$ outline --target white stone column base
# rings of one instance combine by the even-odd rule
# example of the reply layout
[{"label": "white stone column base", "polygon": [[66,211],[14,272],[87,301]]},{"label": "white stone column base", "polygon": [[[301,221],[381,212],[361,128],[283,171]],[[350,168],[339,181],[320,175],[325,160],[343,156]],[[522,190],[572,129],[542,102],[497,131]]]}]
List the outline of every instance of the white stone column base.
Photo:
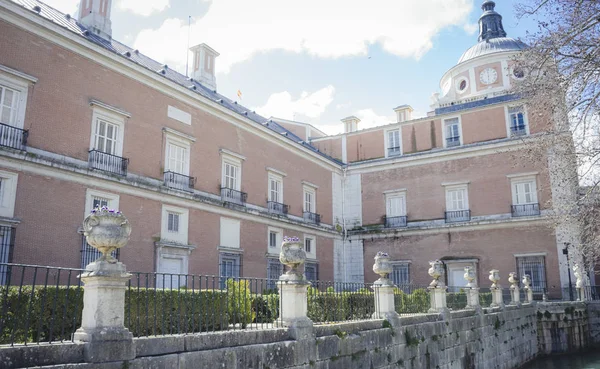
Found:
[{"label": "white stone column base", "polygon": [[391,281],[392,280],[380,278],[379,280],[375,282],[373,286],[375,303],[375,311],[372,315],[373,319],[395,319],[400,317],[395,310],[394,291],[395,287]]},{"label": "white stone column base", "polygon": [[290,327],[301,325],[307,325],[309,321],[312,327],[312,322],[307,316],[307,290],[310,285],[310,283],[304,280],[277,280],[277,286],[279,290],[279,317],[276,324],[288,327]]},{"label": "white stone column base", "polygon": [[511,301],[510,305],[519,306],[521,305],[520,298],[520,288],[517,286],[512,286],[510,287],[511,295]]},{"label": "white stone column base", "polygon": [[436,287],[429,287],[430,305],[429,313],[446,313],[449,311],[447,307],[447,302],[446,293],[447,287],[443,286],[438,286]]},{"label": "white stone column base", "polygon": [[492,298],[492,302],[490,306],[490,307],[499,308],[503,309],[505,305],[504,304],[501,287],[493,288],[493,287],[489,290],[491,290]]},{"label": "white stone column base", "polygon": [[472,288],[466,289],[467,301],[467,308],[472,309],[476,309],[480,308],[479,293],[479,288],[475,287],[470,287]]}]

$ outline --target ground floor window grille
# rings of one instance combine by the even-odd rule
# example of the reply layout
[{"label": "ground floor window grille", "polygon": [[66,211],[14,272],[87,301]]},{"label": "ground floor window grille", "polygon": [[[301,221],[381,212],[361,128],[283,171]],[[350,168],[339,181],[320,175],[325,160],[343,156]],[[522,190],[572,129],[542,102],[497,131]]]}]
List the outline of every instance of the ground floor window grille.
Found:
[{"label": "ground floor window grille", "polygon": [[547,286],[546,282],[545,261],[545,256],[527,256],[525,257],[517,257],[516,260],[518,273],[520,280],[527,273],[531,278],[532,283],[531,284],[534,292],[543,292]]},{"label": "ground floor window grille", "polygon": [[400,288],[410,284],[410,264],[406,263],[399,263],[393,265],[393,269],[392,271],[391,278],[394,284]]},{"label": "ground floor window grille", "polygon": [[[98,259],[102,256],[101,252],[90,245],[87,242],[85,235],[82,235],[81,258],[81,268],[84,269],[89,263],[93,262]],[[111,253],[111,256],[119,261],[120,255],[119,248]]]},{"label": "ground floor window grille", "polygon": [[283,266],[278,259],[273,259],[269,258],[267,261],[267,288],[269,289],[276,290],[277,288],[276,282],[283,273]]},{"label": "ground floor window grille", "polygon": [[227,285],[227,279],[236,279],[240,277],[241,273],[241,259],[239,254],[227,253],[221,253],[220,256],[220,288],[225,289]]},{"label": "ground floor window grille", "polygon": [[317,281],[318,279],[318,264],[316,263],[306,263],[305,266],[305,276],[308,281]]},{"label": "ground floor window grille", "polygon": [[10,276],[9,269],[8,265],[2,265],[4,264],[12,262],[12,250],[14,246],[15,230],[14,228],[6,226],[0,226],[0,285],[3,285],[7,284]]}]

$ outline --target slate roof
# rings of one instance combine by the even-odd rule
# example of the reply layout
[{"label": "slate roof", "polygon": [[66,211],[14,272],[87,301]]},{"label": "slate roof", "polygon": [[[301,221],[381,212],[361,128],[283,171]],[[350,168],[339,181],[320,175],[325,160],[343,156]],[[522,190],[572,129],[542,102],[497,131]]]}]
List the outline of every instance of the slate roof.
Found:
[{"label": "slate roof", "polygon": [[116,40],[106,40],[90,31],[71,16],[63,13],[40,1],[34,0],[9,0],[14,3],[86,39],[91,42],[119,55],[132,62],[157,73],[170,81],[194,91],[206,98],[218,103],[228,109],[239,114],[280,134],[290,140],[339,165],[344,163],[323,153],[291,132],[275,122],[259,115],[249,109],[205,86],[169,68],[164,65]]},{"label": "slate roof", "polygon": [[466,61],[473,59],[480,56],[495,53],[509,51],[520,51],[527,48],[526,44],[518,40],[508,37],[499,37],[486,40],[480,42],[468,49],[461,57],[458,62],[459,64]]}]

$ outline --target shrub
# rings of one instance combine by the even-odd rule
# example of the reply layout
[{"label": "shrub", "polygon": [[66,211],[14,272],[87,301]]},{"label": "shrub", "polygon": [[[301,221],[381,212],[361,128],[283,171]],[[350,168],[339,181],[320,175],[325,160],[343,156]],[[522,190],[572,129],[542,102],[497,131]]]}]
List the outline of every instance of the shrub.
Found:
[{"label": "shrub", "polygon": [[252,309],[252,299],[250,287],[250,281],[244,280],[236,281],[230,278],[227,282],[227,294],[228,304],[229,322],[233,324],[240,324],[244,328],[250,323],[254,321],[255,315]]},{"label": "shrub", "polygon": [[262,295],[254,295],[252,298],[252,309],[255,315],[255,323],[272,323],[278,318],[279,314],[279,295],[275,294],[264,294]]},{"label": "shrub", "polygon": [[401,314],[418,313],[426,313],[430,307],[429,297],[427,291],[424,289],[417,289],[410,293],[405,293],[402,291],[397,291],[395,294],[395,303],[396,311]]}]

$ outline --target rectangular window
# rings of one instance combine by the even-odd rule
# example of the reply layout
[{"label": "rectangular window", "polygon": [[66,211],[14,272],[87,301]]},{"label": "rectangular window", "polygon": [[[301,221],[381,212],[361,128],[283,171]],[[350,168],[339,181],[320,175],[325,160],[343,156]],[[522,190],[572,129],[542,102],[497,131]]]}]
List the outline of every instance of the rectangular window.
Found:
[{"label": "rectangular window", "polygon": [[406,196],[403,192],[402,194],[394,194],[386,196],[386,213],[387,217],[393,217],[406,216]]},{"label": "rectangular window", "polygon": [[318,264],[314,263],[305,263],[305,276],[306,280],[311,281],[317,281],[318,279]]},{"label": "rectangular window", "polygon": [[461,144],[460,125],[459,118],[451,118],[453,119],[448,119],[444,121],[444,129],[445,135],[446,147],[451,147],[460,146]]},{"label": "rectangular window", "polygon": [[316,259],[316,248],[317,248],[315,236],[311,235],[304,235],[304,245],[305,251],[307,255],[307,258],[312,259]]},{"label": "rectangular window", "polygon": [[168,205],[163,205],[162,216],[161,241],[165,241],[178,244],[187,245],[188,243],[188,224],[189,210],[184,208],[178,208]]},{"label": "rectangular window", "polygon": [[537,198],[535,180],[531,178],[531,180],[512,181],[513,193],[513,205],[520,205],[537,203]]},{"label": "rectangular window", "polygon": [[316,209],[315,196],[315,192],[313,189],[309,189],[305,188],[304,191],[304,211],[306,212],[315,213]]},{"label": "rectangular window", "polygon": [[267,289],[275,290],[277,287],[276,282],[283,273],[283,266],[278,259],[272,258],[267,258]]},{"label": "rectangular window", "polygon": [[[15,229],[11,227],[5,226],[0,226],[0,264],[4,263],[8,263],[12,262],[12,250],[14,246]],[[4,265],[0,265],[0,286],[7,284],[9,276],[8,266]]]},{"label": "rectangular window", "polygon": [[15,126],[17,122],[19,98],[19,91],[0,85],[0,123],[8,125]]},{"label": "rectangular window", "polygon": [[100,208],[105,206],[108,207],[109,207],[110,199],[104,197],[96,196],[92,196],[92,208],[94,209],[100,207]]},{"label": "rectangular window", "polygon": [[307,253],[311,253],[312,247],[312,239],[308,238],[306,238],[305,241],[305,252]]},{"label": "rectangular window", "polygon": [[179,233],[179,228],[180,214],[175,213],[171,212],[167,212],[168,214],[168,231],[174,233]]},{"label": "rectangular window", "polygon": [[223,187],[239,191],[240,187],[238,186],[239,180],[239,166],[234,164],[230,162],[225,161],[223,167]]},{"label": "rectangular window", "polygon": [[114,194],[88,189],[86,193],[86,199],[84,217],[86,217],[91,211],[97,207],[101,207],[105,206],[112,209],[119,210],[119,196]]},{"label": "rectangular window", "polygon": [[220,285],[222,289],[227,287],[226,283],[228,279],[235,279],[240,277],[241,271],[240,254],[224,253],[220,253]]},{"label": "rectangular window", "polygon": [[166,170],[180,174],[187,175],[189,174],[189,153],[188,148],[169,142],[167,144],[167,157]]},{"label": "rectangular window", "polygon": [[221,217],[220,220],[220,246],[223,247],[240,249],[240,221],[235,219],[225,218]]},{"label": "rectangular window", "polygon": [[398,263],[393,265],[393,270],[391,276],[391,278],[395,285],[402,289],[403,284],[405,286],[410,284],[410,263]]},{"label": "rectangular window", "polygon": [[454,211],[469,210],[468,202],[467,193],[467,188],[450,188],[446,190],[446,205],[447,211]]},{"label": "rectangular window", "polygon": [[96,122],[96,127],[94,141],[94,149],[98,151],[113,155],[120,156],[117,152],[118,148],[119,132],[119,126],[115,124],[106,121],[102,119],[98,118]]},{"label": "rectangular window", "polygon": [[527,134],[527,124],[525,116],[524,107],[522,106],[516,106],[512,107],[508,107],[508,111],[510,128],[510,132],[511,136],[519,136]]},{"label": "rectangular window", "polygon": [[516,260],[518,270],[518,274],[521,279],[526,273],[531,277],[532,283],[531,285],[534,291],[541,293],[547,287],[546,283],[545,262],[545,256],[526,256],[524,257],[517,257]]},{"label": "rectangular window", "polygon": [[278,245],[277,240],[278,242],[278,233],[276,232],[270,231],[269,234],[269,247],[272,248],[276,248]]},{"label": "rectangular window", "polygon": [[269,201],[279,203],[283,203],[283,198],[282,193],[283,185],[282,180],[274,176],[269,175]]},{"label": "rectangular window", "polygon": [[387,148],[388,156],[393,156],[400,155],[401,153],[400,130],[398,129],[399,130],[388,131],[387,134]]}]

